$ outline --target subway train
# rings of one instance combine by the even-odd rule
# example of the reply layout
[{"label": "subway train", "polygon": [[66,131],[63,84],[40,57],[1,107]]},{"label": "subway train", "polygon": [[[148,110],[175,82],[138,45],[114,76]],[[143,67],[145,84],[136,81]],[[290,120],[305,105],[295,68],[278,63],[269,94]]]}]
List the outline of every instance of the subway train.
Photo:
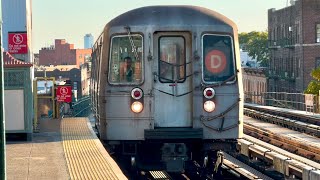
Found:
[{"label": "subway train", "polygon": [[236,24],[226,17],[216,12],[203,7],[191,6],[149,6],[131,10],[116,17],[107,23],[93,46],[91,70],[90,89],[93,113],[96,120],[96,126],[99,137],[114,152],[128,158],[132,166],[147,169],[154,166],[169,172],[180,172],[185,170],[187,163],[195,161],[204,166],[214,163],[216,151],[234,151],[237,139],[243,135],[243,93],[241,68],[237,28]]}]

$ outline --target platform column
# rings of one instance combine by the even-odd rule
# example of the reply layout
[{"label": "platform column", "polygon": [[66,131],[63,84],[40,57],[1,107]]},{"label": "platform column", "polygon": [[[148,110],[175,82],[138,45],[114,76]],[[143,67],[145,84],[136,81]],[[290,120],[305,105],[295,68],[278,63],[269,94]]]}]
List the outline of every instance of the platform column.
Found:
[{"label": "platform column", "polygon": [[2,50],[2,16],[1,18],[2,11],[1,0],[0,3],[0,113],[0,132],[1,136],[0,143],[1,148],[0,161],[0,179],[6,179],[6,162],[5,143],[6,145],[5,138],[5,132],[4,105],[3,95],[4,91],[3,69]]}]

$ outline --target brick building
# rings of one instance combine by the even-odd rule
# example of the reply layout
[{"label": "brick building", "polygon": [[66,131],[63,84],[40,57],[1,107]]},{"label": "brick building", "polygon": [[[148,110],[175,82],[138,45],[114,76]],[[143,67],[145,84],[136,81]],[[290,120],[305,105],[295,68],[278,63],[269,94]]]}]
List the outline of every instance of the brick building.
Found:
[{"label": "brick building", "polygon": [[279,10],[269,9],[268,14],[269,50],[270,48],[270,63],[268,72],[269,82],[268,91],[285,92],[302,92],[305,90],[312,78],[310,75],[311,71],[320,65],[320,0],[298,0],[289,6]]},{"label": "brick building", "polygon": [[90,49],[74,49],[74,44],[72,44],[66,43],[66,40],[62,39],[56,39],[55,41],[55,45],[50,47],[44,48],[42,48],[39,52],[39,65],[49,66],[50,65],[77,65],[78,69],[85,61],[86,57],[90,57],[91,55],[92,50]]},{"label": "brick building", "polygon": [[262,96],[261,95],[265,92],[267,91],[267,78],[265,75],[265,68],[258,68],[244,67],[242,68],[243,76],[243,87],[245,94],[245,102],[261,104],[265,103],[264,102],[264,100]]}]

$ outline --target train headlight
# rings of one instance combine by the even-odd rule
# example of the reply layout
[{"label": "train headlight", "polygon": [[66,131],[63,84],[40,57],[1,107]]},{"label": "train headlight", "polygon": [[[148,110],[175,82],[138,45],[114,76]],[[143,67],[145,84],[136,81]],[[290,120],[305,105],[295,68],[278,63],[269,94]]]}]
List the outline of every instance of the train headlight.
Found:
[{"label": "train headlight", "polygon": [[141,102],[137,101],[133,102],[131,106],[131,110],[135,113],[140,113],[143,109],[143,104]]},{"label": "train headlight", "polygon": [[204,106],[203,106],[205,111],[211,113],[209,112],[213,112],[215,108],[215,103],[212,101],[209,100],[204,102]]},{"label": "train headlight", "polygon": [[138,88],[133,88],[135,89],[132,89],[131,93],[131,97],[136,100],[140,99],[141,97],[142,99],[143,93],[142,89]]},{"label": "train headlight", "polygon": [[208,99],[210,99],[214,97],[215,93],[214,89],[212,88],[205,88],[203,92],[204,97]]}]

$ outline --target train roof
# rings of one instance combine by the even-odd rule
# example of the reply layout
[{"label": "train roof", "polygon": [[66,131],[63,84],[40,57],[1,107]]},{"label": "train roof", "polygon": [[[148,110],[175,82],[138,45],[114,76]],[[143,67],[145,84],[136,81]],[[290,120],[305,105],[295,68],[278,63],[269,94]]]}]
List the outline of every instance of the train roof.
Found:
[{"label": "train roof", "polygon": [[226,17],[212,10],[206,8],[195,6],[148,6],[131,10],[120,15],[116,17],[107,24],[106,27],[117,26],[132,26],[151,25],[155,25],[162,26],[160,25],[168,26],[172,25],[177,26],[182,25],[180,26],[190,25],[197,26],[197,25],[201,26],[224,25],[228,25],[234,29],[236,28],[235,23]]}]

